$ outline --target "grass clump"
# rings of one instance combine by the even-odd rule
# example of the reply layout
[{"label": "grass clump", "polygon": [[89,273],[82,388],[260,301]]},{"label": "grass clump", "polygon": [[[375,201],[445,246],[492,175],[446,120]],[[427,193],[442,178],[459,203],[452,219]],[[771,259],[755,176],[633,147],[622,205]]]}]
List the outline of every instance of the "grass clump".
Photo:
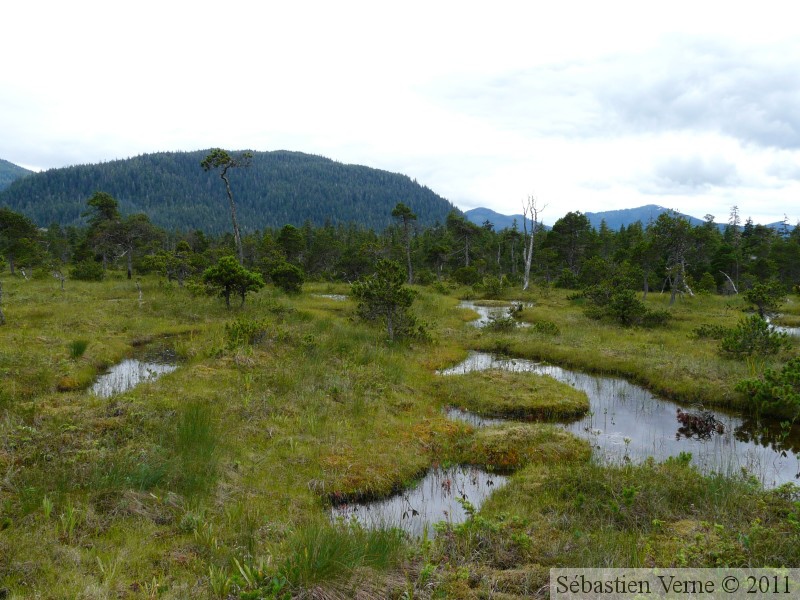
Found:
[{"label": "grass clump", "polygon": [[564,383],[559,382],[550,376],[524,372],[510,372],[499,368],[456,376],[443,378],[435,383],[441,398],[447,403],[483,416],[533,420],[557,420],[579,416],[589,411],[589,401],[586,394]]},{"label": "grass clump", "polygon": [[221,446],[217,424],[214,417],[215,409],[211,404],[206,402],[192,401],[180,409],[175,427],[174,442],[174,450],[177,459],[175,477],[179,489],[188,496],[203,494],[211,490],[216,482],[217,471]]},{"label": "grass clump", "polygon": [[82,357],[86,350],[89,344],[88,340],[82,339],[74,340],[68,346],[70,358],[75,359]]},{"label": "grass clump", "polygon": [[[497,591],[497,581],[524,583],[537,579],[536,574],[549,567],[739,567],[749,565],[795,565],[800,559],[800,530],[790,516],[797,513],[798,491],[793,485],[765,492],[750,479],[717,475],[703,476],[682,457],[659,464],[651,461],[636,466],[604,467],[590,462],[533,464],[519,471],[505,487],[492,494],[476,517],[462,526],[450,527],[434,540],[430,561],[440,569],[440,590],[448,597],[461,597],[458,570],[470,574],[470,592],[480,598],[481,592]],[[536,590],[523,587],[529,594]]]},{"label": "grass clump", "polygon": [[405,554],[406,546],[402,531],[395,529],[366,529],[354,522],[333,524],[315,522],[298,529],[290,541],[286,559],[280,571],[290,587],[297,593],[328,588],[329,593],[345,597],[361,587],[366,580],[375,585],[376,574],[387,570],[396,565]]},{"label": "grass clump", "polygon": [[460,443],[460,462],[482,466],[498,472],[511,472],[531,463],[562,463],[588,460],[592,451],[587,442],[556,426],[547,424],[506,424],[498,426],[479,429]]}]

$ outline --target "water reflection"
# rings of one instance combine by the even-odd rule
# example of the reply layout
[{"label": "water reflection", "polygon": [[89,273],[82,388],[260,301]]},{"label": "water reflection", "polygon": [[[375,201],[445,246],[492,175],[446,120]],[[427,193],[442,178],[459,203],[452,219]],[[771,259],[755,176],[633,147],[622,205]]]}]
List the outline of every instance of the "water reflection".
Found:
[{"label": "water reflection", "polygon": [[433,469],[413,488],[386,499],[369,503],[340,505],[331,509],[332,518],[354,519],[368,527],[398,527],[415,537],[422,537],[425,531],[430,538],[435,535],[431,525],[442,520],[455,524],[466,521],[468,516],[459,500],[466,500],[477,509],[494,489],[504,486],[507,482],[507,477],[490,474],[476,467],[457,466],[444,469]]},{"label": "water reflection", "polygon": [[770,487],[797,480],[800,461],[798,450],[800,439],[800,427],[795,426],[783,440],[780,436],[780,425],[776,422],[758,423],[718,411],[709,412],[725,425],[725,432],[702,439],[698,436],[685,437],[678,434],[677,409],[696,410],[690,405],[683,405],[660,399],[645,389],[618,378],[591,375],[523,359],[502,358],[485,353],[472,353],[463,363],[439,373],[445,376],[456,375],[478,370],[495,369],[531,372],[550,376],[585,392],[590,399],[590,412],[583,418],[562,426],[574,434],[588,439],[594,449],[595,456],[606,462],[640,461],[650,456],[660,460],[686,452],[692,454],[693,461],[702,471],[735,474],[744,470],[755,476],[766,486]]},{"label": "water reflection", "polygon": [[105,374],[101,375],[92,387],[92,393],[102,397],[107,397],[124,392],[145,381],[152,381],[164,374],[169,373],[177,369],[177,365],[151,362],[145,362],[135,359],[126,359],[114,366]]}]

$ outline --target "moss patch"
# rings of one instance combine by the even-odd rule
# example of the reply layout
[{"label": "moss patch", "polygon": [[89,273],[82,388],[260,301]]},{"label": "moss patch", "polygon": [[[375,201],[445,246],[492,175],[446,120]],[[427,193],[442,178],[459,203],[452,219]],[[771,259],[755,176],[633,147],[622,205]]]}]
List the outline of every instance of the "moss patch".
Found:
[{"label": "moss patch", "polygon": [[485,416],[535,420],[557,420],[578,416],[586,413],[589,409],[589,401],[586,394],[548,376],[531,373],[510,372],[497,369],[445,377],[438,382],[437,387],[444,402]]},{"label": "moss patch", "polygon": [[587,442],[554,425],[544,424],[508,424],[500,426],[478,429],[460,444],[460,461],[477,465],[501,472],[509,472],[531,463],[561,463],[588,460],[591,450]]}]

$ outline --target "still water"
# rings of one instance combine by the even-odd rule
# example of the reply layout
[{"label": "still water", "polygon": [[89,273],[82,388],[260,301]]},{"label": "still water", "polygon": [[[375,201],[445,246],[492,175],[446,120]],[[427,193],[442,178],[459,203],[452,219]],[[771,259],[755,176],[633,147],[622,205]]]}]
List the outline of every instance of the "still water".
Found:
[{"label": "still water", "polygon": [[591,375],[524,359],[505,358],[477,352],[458,365],[440,372],[443,376],[452,376],[469,372],[490,369],[531,372],[549,376],[585,392],[590,399],[590,412],[583,418],[562,426],[576,435],[588,439],[594,449],[594,456],[607,463],[639,462],[651,456],[660,461],[683,452],[691,453],[693,461],[702,471],[737,474],[744,470],[758,478],[765,486],[770,487],[797,480],[800,469],[800,427],[796,426],[784,436],[779,423],[772,421],[761,422],[717,411],[707,411],[725,425],[725,432],[704,437],[682,433],[676,417],[677,409],[696,411],[698,407],[663,400],[641,387],[619,378]]},{"label": "still water", "polygon": [[505,485],[508,478],[498,475],[490,474],[476,467],[458,466],[445,469],[433,469],[414,487],[392,497],[374,502],[342,505],[332,508],[331,512],[332,518],[355,519],[367,527],[399,527],[414,537],[421,538],[426,531],[429,537],[434,537],[433,523],[445,521],[455,524],[464,522],[469,517],[459,500],[466,500],[476,508],[480,507],[491,492]]},{"label": "still water", "polygon": [[126,359],[110,368],[106,373],[100,376],[92,387],[92,393],[102,397],[108,397],[122,393],[145,381],[152,381],[164,374],[169,373],[177,369],[177,365],[164,363],[146,362],[135,359]]}]

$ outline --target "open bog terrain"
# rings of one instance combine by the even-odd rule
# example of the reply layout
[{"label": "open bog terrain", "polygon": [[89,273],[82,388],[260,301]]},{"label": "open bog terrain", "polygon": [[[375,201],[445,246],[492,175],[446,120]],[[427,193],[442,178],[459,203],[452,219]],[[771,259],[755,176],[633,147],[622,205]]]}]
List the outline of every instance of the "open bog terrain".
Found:
[{"label": "open bog terrain", "polygon": [[[800,498],[796,487],[766,480],[756,464],[702,468],[691,457],[722,439],[691,440],[686,449],[649,458],[646,449],[626,459],[629,442],[620,437],[623,454],[608,461],[575,419],[591,418],[589,429],[609,433],[613,416],[592,414],[588,394],[566,377],[496,368],[478,373],[442,374],[478,352],[513,361],[546,362],[581,373],[623,379],[689,411],[700,402],[738,425],[726,434],[738,445],[748,436],[762,447],[786,454],[786,473],[797,467],[798,433],[776,419],[752,417],[734,385],[781,360],[740,361],[719,357],[715,340],[693,338],[692,331],[705,324],[732,326],[742,317],[742,300],[711,296],[684,299],[671,308],[673,322],[659,329],[624,328],[586,318],[580,303],[560,291],[536,289],[519,299],[527,302],[518,318],[530,326],[499,330],[468,325],[478,315],[457,305],[469,290],[455,287],[445,294],[421,286],[413,308],[430,333],[430,341],[387,343],[385,330],[357,321],[347,285],[308,284],[301,295],[287,295],[268,287],[229,311],[221,301],[149,277],[141,280],[142,294],[119,274],[102,283],[67,282],[65,291],[54,280],[3,277],[5,324],[0,330],[0,587],[8,598],[503,598],[543,596],[551,566],[800,566]],[[433,485],[457,500],[441,522],[412,530],[330,515],[409,492],[426,474],[438,473]],[[126,359],[131,387],[101,394],[92,388],[98,378]],[[453,470],[476,482],[503,481],[473,502]],[[486,424],[451,417],[453,407],[497,420]],[[422,507],[410,500],[399,519],[418,517]],[[652,293],[647,306],[666,310],[667,298]],[[783,323],[792,326],[796,303],[788,306]]]}]

